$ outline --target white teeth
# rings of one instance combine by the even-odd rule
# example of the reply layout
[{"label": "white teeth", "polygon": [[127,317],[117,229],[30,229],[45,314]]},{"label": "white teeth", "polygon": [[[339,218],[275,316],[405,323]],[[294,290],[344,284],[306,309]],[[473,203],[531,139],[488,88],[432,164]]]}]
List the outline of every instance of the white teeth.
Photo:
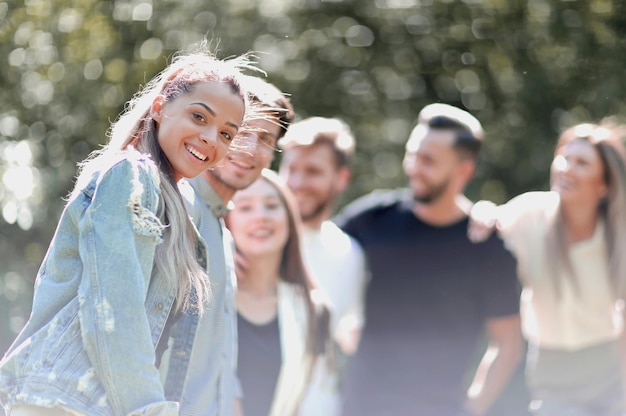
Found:
[{"label": "white teeth", "polygon": [[197,158],[202,161],[205,161],[207,158],[207,156],[203,154],[196,149],[192,147],[189,145],[185,145],[185,148]]}]

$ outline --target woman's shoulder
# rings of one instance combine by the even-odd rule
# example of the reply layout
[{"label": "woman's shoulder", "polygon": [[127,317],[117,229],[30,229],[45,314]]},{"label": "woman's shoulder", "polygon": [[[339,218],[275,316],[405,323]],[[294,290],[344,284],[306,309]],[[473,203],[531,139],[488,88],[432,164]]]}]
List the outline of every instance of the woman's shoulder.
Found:
[{"label": "woman's shoulder", "polygon": [[76,179],[73,189],[67,199],[68,203],[84,193],[90,199],[103,184],[110,183],[117,189],[117,194],[121,195],[128,192],[147,195],[145,191],[156,196],[160,193],[160,176],[158,167],[151,157],[134,149],[130,148],[126,150],[113,152],[104,152],[82,163],[80,172]]},{"label": "woman's shoulder", "polygon": [[291,305],[287,308],[301,309],[302,310],[306,309],[307,301],[306,297],[307,293],[301,285],[281,280],[278,284],[277,290],[278,302],[283,305]]},{"label": "woman's shoulder", "polygon": [[279,280],[278,287],[277,289],[279,298],[286,297],[300,297],[302,293],[300,285],[283,280]]},{"label": "woman's shoulder", "polygon": [[158,167],[149,155],[138,151],[133,148],[111,154],[103,162],[100,172],[100,176],[103,176],[110,172],[115,171],[141,179],[145,178],[150,179],[158,186],[160,179]]},{"label": "woman's shoulder", "polygon": [[91,190],[92,192],[103,180],[111,180],[120,181],[119,186],[123,187],[125,183],[133,183],[150,184],[157,188],[160,186],[160,179],[158,167],[149,155],[140,152],[132,148],[129,148],[125,150],[113,152],[104,152],[90,159],[82,164],[80,173],[77,178],[73,193],[82,192]]}]

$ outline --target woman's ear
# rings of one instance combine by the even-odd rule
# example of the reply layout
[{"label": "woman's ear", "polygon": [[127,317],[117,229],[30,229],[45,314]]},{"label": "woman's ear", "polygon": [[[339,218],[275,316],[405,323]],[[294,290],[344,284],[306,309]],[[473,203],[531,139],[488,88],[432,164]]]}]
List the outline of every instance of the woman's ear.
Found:
[{"label": "woman's ear", "polygon": [[150,108],[150,116],[158,123],[160,123],[162,117],[162,113],[165,102],[164,96],[160,95],[154,99]]}]

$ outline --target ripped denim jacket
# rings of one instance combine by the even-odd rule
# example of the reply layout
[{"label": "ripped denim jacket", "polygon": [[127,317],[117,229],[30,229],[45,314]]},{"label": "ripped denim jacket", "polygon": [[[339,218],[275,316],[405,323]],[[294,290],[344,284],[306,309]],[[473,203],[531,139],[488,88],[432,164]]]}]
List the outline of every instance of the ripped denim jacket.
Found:
[{"label": "ripped denim jacket", "polygon": [[176,295],[176,290],[163,275],[153,270],[155,250],[164,228],[158,216],[160,201],[158,168],[148,157],[129,149],[94,174],[86,185],[73,193],[63,212],[56,231],[37,276],[31,317],[0,363],[0,401],[7,410],[18,403],[50,407],[61,406],[91,415],[178,415],[178,403],[166,401],[155,363],[155,349]]}]

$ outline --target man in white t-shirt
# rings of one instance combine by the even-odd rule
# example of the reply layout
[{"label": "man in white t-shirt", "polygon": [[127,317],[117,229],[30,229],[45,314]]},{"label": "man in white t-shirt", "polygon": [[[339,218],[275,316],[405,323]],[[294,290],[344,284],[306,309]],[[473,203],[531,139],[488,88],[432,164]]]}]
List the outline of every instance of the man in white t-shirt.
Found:
[{"label": "man in white t-shirt", "polygon": [[324,291],[332,307],[331,330],[337,346],[335,369],[319,368],[314,379],[313,386],[301,411],[302,416],[323,414],[329,416],[338,415],[340,410],[339,387],[342,369],[347,358],[356,351],[364,318],[364,295],[367,282],[367,276],[364,253],[358,243],[329,220],[333,212],[334,203],[349,184],[350,176],[348,161],[354,150],[354,138],[349,128],[344,122],[333,118],[312,117],[292,124],[285,136],[278,143],[283,152],[279,172],[295,195],[304,225],[303,242],[304,261],[316,285]]}]

